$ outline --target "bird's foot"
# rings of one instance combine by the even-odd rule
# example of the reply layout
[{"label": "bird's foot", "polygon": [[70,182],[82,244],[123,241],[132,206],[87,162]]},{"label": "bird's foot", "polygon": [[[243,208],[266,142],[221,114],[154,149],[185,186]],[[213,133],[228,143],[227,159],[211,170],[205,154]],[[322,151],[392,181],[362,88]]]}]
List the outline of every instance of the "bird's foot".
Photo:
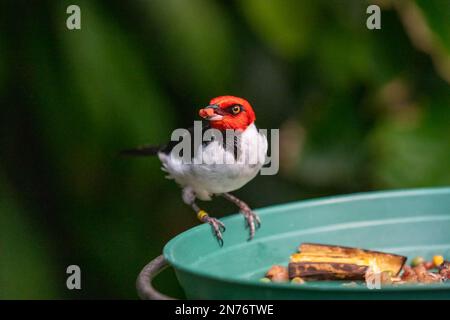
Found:
[{"label": "bird's foot", "polygon": [[241,211],[245,218],[246,222],[246,226],[249,230],[250,235],[248,239],[248,240],[252,240],[255,234],[255,230],[259,229],[261,225],[261,221],[258,215],[253,212],[247,205],[245,205],[241,207]]},{"label": "bird's foot", "polygon": [[226,229],[224,223],[219,220],[215,218],[209,216],[205,211],[201,210],[197,213],[199,220],[203,222],[203,223],[207,223],[211,226],[213,233],[221,247],[223,246],[223,239],[222,234]]},{"label": "bird's foot", "polygon": [[248,240],[252,240],[254,236],[255,232],[256,229],[260,228],[261,224],[260,218],[255,214],[245,202],[239,199],[233,195],[229,193],[223,193],[222,196],[231,202],[238,206],[241,212],[244,216],[246,220],[246,226],[249,230],[250,235],[248,239]]}]

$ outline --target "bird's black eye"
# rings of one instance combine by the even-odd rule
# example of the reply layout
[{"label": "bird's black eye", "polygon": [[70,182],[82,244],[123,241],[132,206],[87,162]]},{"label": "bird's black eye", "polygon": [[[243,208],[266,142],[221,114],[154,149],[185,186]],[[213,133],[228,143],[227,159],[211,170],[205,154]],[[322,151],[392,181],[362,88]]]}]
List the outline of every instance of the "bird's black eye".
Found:
[{"label": "bird's black eye", "polygon": [[231,108],[231,112],[235,115],[239,113],[240,111],[241,113],[241,106],[237,105],[235,105]]}]

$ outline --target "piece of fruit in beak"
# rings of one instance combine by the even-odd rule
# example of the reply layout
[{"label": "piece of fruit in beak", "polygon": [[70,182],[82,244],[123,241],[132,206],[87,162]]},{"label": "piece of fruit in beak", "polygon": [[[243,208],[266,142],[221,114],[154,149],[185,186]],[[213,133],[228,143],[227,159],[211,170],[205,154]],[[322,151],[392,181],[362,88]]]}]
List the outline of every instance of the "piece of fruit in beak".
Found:
[{"label": "piece of fruit in beak", "polygon": [[210,107],[205,107],[207,108],[200,109],[199,112],[200,117],[204,118],[205,120],[214,121],[222,120],[223,117],[222,116],[215,113],[214,108]]}]

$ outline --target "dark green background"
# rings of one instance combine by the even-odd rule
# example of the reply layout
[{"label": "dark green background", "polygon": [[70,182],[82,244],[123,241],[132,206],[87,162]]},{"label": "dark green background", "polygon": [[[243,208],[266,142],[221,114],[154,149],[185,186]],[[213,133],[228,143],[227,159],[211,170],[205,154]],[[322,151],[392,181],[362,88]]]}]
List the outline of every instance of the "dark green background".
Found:
[{"label": "dark green background", "polygon": [[[175,235],[197,224],[195,216],[181,201],[179,188],[171,181],[164,179],[157,158],[124,159],[117,156],[117,150],[141,144],[165,142],[174,128],[191,125],[200,107],[205,106],[212,97],[225,94],[243,96],[253,104],[257,114],[257,124],[264,128],[281,128],[281,169],[277,176],[260,176],[236,193],[255,208],[313,197],[371,190],[448,185],[450,181],[450,0],[370,1],[382,6],[382,29],[370,31],[366,27],[368,1],[333,1],[245,0],[239,1],[177,0],[117,1],[2,1],[0,5],[0,240],[0,298],[136,298],[134,281],[142,266],[160,253],[165,243]],[[78,264],[82,271],[82,291],[69,291],[65,288],[66,266]],[[70,31],[66,28],[66,6],[77,3],[81,8],[82,30]],[[166,293],[181,297],[180,289],[170,271],[162,275],[157,284]],[[203,205],[212,215],[221,216],[235,212],[234,208],[221,199]]]}]

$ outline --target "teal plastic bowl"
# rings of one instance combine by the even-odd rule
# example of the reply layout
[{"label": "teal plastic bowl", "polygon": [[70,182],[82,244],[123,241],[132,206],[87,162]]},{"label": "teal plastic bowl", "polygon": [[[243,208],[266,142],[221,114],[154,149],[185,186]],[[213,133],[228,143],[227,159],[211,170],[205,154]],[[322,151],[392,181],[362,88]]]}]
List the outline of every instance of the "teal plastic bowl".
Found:
[{"label": "teal plastic bowl", "polygon": [[412,284],[397,286],[384,286],[380,289],[368,289],[364,283],[353,286],[345,286],[341,281],[309,282],[301,285],[288,283],[263,283],[258,281],[273,264],[287,265],[290,255],[295,252],[301,243],[309,242],[366,248],[405,255],[410,259],[419,255],[429,259],[436,253],[450,259],[450,188],[434,188],[381,192],[365,193],[295,202],[256,210],[263,222],[253,241],[247,241],[248,231],[244,229],[244,218],[238,214],[223,219],[227,229],[224,235],[224,246],[221,248],[212,236],[209,225],[201,225],[191,229],[175,237],[166,245],[160,262],[164,261],[174,268],[178,280],[188,298],[195,299],[424,299],[450,299],[450,282],[438,284]]}]

